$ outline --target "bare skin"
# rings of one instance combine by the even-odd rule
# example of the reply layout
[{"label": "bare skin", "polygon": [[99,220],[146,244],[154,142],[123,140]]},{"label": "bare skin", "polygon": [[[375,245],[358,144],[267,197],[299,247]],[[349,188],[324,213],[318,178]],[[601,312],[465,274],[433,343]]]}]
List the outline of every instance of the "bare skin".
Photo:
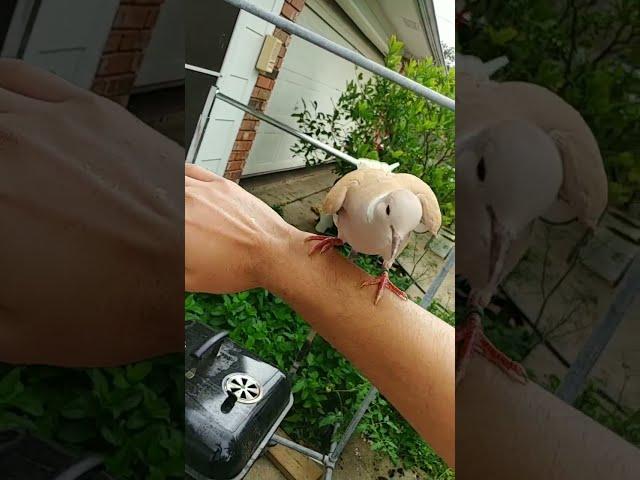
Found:
[{"label": "bare skin", "polygon": [[184,349],[182,275],[182,191],[183,149],[148,127],[117,104],[80,89],[55,76],[16,60],[0,60],[0,284],[0,361],[31,364],[41,363],[62,366],[106,366],[126,363],[169,352],[180,352]]},{"label": "bare skin", "polygon": [[473,479],[520,480],[564,480],[568,479],[595,480],[607,479],[626,480],[637,479],[640,468],[640,450],[620,437],[560,400],[534,382],[517,383],[495,365],[479,355],[470,358],[466,373],[456,390],[456,430],[457,464],[456,478],[463,480]]},{"label": "bare skin", "polygon": [[[258,287],[266,288],[286,301],[321,335],[352,362],[381,392],[450,465],[454,465],[455,432],[454,417],[454,329],[412,302],[404,301],[394,295],[385,295],[376,307],[373,303],[371,290],[359,286],[372,278],[334,251],[309,256],[308,234],[288,225],[269,207],[234,183],[193,166],[187,166],[185,180],[185,286],[188,291],[227,293]],[[406,395],[409,385],[421,385]]]}]

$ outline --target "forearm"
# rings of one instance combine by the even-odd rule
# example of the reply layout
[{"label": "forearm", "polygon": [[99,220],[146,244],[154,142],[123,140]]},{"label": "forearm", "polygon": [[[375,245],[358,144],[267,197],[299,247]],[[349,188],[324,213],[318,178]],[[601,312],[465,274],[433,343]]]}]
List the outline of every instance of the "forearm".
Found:
[{"label": "forearm", "polygon": [[[307,252],[308,244],[303,241],[308,234],[292,230],[287,256],[275,262],[275,266],[265,276],[265,286],[288,303],[321,335],[354,364],[384,395],[450,465],[454,463],[455,404],[454,381],[454,329],[411,301],[404,301],[388,293],[376,307],[373,303],[374,291],[370,288],[360,288],[360,283],[371,278],[334,250],[321,255],[308,256]],[[414,385],[411,395],[407,395],[408,385]]]},{"label": "forearm", "polygon": [[640,453],[638,449],[560,400],[533,382],[522,385],[511,380],[498,369],[481,357],[476,356],[471,359],[464,377],[458,386],[456,398],[457,426],[456,437],[459,461],[457,477],[463,479],[488,478],[497,479],[563,479],[578,478],[583,480],[613,478],[621,480],[635,478],[640,470]]}]

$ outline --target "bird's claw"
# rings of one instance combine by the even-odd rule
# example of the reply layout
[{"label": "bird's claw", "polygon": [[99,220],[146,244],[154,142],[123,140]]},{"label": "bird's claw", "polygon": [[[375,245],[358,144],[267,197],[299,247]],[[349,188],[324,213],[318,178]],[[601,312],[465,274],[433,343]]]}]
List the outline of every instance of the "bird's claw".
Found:
[{"label": "bird's claw", "polygon": [[361,289],[366,286],[377,285],[378,287],[376,292],[376,296],[374,300],[374,305],[377,305],[380,300],[385,289],[389,289],[393,293],[404,300],[408,299],[406,293],[393,284],[390,280],[387,271],[376,278],[372,280],[363,282],[361,285]]},{"label": "bird's claw", "polygon": [[317,241],[318,243],[314,245],[311,249],[308,254],[310,256],[319,251],[321,254],[336,246],[341,246],[345,243],[337,237],[326,236],[320,235],[311,235],[305,239],[305,242],[313,241]]},{"label": "bird's claw", "polygon": [[526,384],[528,380],[526,371],[521,364],[512,360],[506,355],[495,347],[488,339],[483,332],[479,311],[475,310],[468,317],[464,325],[456,328],[456,343],[462,343],[461,347],[456,349],[456,385],[464,375],[467,366],[472,353],[478,353],[497,366],[511,378],[520,383]]}]

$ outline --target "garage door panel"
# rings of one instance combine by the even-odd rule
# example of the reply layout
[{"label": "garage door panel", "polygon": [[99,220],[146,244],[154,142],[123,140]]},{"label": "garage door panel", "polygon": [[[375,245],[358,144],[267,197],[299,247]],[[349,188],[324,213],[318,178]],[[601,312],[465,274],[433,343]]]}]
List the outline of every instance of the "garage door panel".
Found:
[{"label": "garage door panel", "polygon": [[[325,112],[332,112],[335,104],[346,87],[347,82],[355,78],[360,71],[352,63],[323,50],[297,37],[293,36],[266,109],[267,114],[292,127],[297,128],[296,119],[290,115],[302,108],[302,98],[309,106],[314,101],[318,102],[318,110]],[[245,175],[264,173],[304,166],[304,160],[293,156],[290,149],[296,142],[296,138],[269,125],[261,121],[244,170]],[[305,7],[298,19],[298,23],[314,31],[339,44],[353,48],[350,44],[309,7]]]},{"label": "garage door panel", "polygon": [[282,152],[288,149],[288,145],[283,145],[285,138],[278,132],[266,133],[257,138],[252,147],[252,153],[254,156],[254,163],[256,171],[267,171],[277,169],[282,162]]},{"label": "garage door panel", "polygon": [[[265,36],[273,32],[274,26],[246,12],[240,11],[220,72],[222,76],[218,80],[217,84],[221,92],[243,103],[247,104],[256,81],[258,73],[255,67]],[[220,174],[224,173],[227,161],[231,152],[244,115],[242,111],[217,100],[212,111],[212,118],[202,137],[202,144],[195,159],[196,163],[200,164]],[[255,4],[274,13],[281,11],[284,0],[252,0]]]},{"label": "garage door panel", "polygon": [[199,160],[221,160],[224,156],[226,149],[226,142],[220,140],[231,133],[235,122],[231,119],[228,120],[214,119],[209,126],[217,132],[220,132],[221,137],[217,138],[210,136],[204,137],[199,150],[198,155]]}]

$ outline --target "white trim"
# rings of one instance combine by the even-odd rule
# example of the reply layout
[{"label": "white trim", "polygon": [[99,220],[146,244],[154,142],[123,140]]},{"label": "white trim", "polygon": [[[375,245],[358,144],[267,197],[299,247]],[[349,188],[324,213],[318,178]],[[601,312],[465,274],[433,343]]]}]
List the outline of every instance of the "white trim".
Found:
[{"label": "white trim", "polygon": [[202,141],[202,137],[208,123],[216,96],[218,90],[216,86],[212,86],[209,91],[204,107],[199,117],[191,142],[190,142],[186,158],[186,163],[195,163],[196,156]]},{"label": "white trim", "polygon": [[386,54],[388,50],[388,37],[394,32],[392,26],[388,24],[384,15],[379,11],[377,15],[371,8],[373,6],[365,2],[353,0],[336,0],[336,2],[345,12],[364,34],[378,49],[382,54]]},{"label": "white trim", "polygon": [[[221,92],[226,94],[247,105],[258,76],[254,60],[250,65],[237,66],[245,60],[253,58],[257,59],[263,44],[250,49],[244,40],[247,30],[262,35],[269,35],[273,33],[275,26],[256,17],[245,11],[240,11],[230,38],[220,71],[221,75],[217,85]],[[209,148],[216,144],[221,146],[220,159],[215,167],[215,172],[223,176],[245,113],[220,102],[214,102],[209,115],[210,121],[204,124],[202,135],[198,142],[199,146],[193,154],[195,163],[206,162],[208,158],[203,158]],[[224,112],[225,119],[230,125],[224,139],[216,138],[215,126],[220,112]],[[260,0],[257,4],[271,5],[269,11],[279,15],[285,0]],[[238,91],[238,79],[246,76],[249,81],[245,87]],[[233,113],[229,113],[230,108]]]},{"label": "white trim", "polygon": [[215,71],[185,63],[185,69],[188,70],[208,75],[216,77],[220,77],[223,75],[219,72]]},{"label": "white trim", "polygon": [[3,57],[16,58],[19,52],[26,28],[32,13],[32,11],[36,3],[35,0],[19,0],[16,5],[2,48],[1,55]]}]

